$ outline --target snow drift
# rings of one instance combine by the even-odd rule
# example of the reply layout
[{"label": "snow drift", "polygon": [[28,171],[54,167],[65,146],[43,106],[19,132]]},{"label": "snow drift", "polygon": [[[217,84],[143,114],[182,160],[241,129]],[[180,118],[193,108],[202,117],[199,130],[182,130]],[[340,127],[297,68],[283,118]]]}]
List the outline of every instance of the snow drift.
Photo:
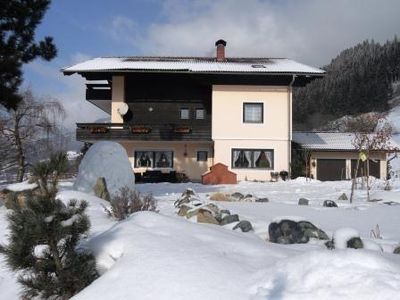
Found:
[{"label": "snow drift", "polygon": [[74,186],[76,190],[87,193],[93,193],[93,188],[98,177],[104,177],[106,181],[107,187],[111,195],[115,193],[123,187],[133,188],[135,179],[133,171],[125,149],[120,144],[113,142],[107,142],[103,141],[93,144],[85,155],[79,167],[79,171]]}]

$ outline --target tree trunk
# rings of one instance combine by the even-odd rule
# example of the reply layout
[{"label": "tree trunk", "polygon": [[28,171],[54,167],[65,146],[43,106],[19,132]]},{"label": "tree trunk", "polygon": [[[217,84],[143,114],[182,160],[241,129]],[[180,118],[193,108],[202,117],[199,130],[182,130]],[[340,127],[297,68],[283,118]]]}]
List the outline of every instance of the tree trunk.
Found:
[{"label": "tree trunk", "polygon": [[18,169],[17,174],[16,181],[18,182],[22,182],[25,174],[25,157],[22,145],[22,142],[19,133],[19,129],[17,125],[15,128],[15,139],[16,153]]},{"label": "tree trunk", "polygon": [[367,182],[366,181],[367,187],[367,201],[370,201],[370,195],[369,188],[370,190],[369,183],[369,154],[367,158],[367,163],[366,167],[367,169],[366,173],[367,173],[366,180]]},{"label": "tree trunk", "polygon": [[358,157],[356,168],[354,175],[354,177],[352,181],[351,193],[350,198],[350,203],[352,203],[354,193],[354,189],[356,184],[356,180],[358,173],[360,159]]}]

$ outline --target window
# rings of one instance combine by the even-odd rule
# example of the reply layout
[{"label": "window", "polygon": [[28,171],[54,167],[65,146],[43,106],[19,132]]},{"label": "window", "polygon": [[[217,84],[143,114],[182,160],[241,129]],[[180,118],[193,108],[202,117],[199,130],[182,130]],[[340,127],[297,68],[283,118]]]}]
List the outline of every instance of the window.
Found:
[{"label": "window", "polygon": [[205,118],[205,114],[204,109],[200,108],[198,109],[196,109],[196,119],[200,120],[201,118],[201,120]]},{"label": "window", "polygon": [[180,118],[183,119],[189,119],[189,114],[190,112],[188,108],[181,108],[180,113]]},{"label": "window", "polygon": [[243,106],[243,122],[246,123],[263,123],[263,103],[244,103]]},{"label": "window", "polygon": [[135,151],[135,168],[143,167],[150,168],[172,168],[173,166],[173,151]]},{"label": "window", "polygon": [[202,162],[206,162],[208,159],[208,151],[197,151],[197,161]]},{"label": "window", "polygon": [[274,165],[273,164],[274,150],[268,149],[232,149],[232,168],[239,168],[262,169],[273,169]]}]

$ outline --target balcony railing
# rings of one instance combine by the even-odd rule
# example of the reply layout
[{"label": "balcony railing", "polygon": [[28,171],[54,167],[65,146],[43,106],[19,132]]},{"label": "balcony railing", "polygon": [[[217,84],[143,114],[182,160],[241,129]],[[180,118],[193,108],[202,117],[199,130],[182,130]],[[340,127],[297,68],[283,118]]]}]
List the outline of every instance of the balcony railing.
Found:
[{"label": "balcony railing", "polygon": [[159,124],[155,125],[137,124],[113,123],[77,123],[76,138],[80,141],[118,140],[131,140],[154,141],[211,141],[211,125],[201,126],[197,125],[193,126],[182,124]]}]

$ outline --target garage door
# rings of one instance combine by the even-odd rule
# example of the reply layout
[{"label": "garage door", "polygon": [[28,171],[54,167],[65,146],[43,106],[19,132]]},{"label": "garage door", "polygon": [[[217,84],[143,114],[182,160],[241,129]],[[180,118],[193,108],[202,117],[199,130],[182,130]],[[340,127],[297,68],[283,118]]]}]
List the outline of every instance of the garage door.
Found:
[{"label": "garage door", "polygon": [[342,180],[346,179],[346,160],[344,159],[318,159],[317,162],[317,179],[323,181],[327,181]]},{"label": "garage door", "polygon": [[[380,178],[380,160],[370,160],[369,163],[369,175],[378,178]],[[361,162],[360,160],[360,164],[357,177],[358,176],[366,176],[367,171],[366,162]],[[351,168],[352,178],[354,177],[354,173],[357,165],[357,160],[351,160]]]}]

